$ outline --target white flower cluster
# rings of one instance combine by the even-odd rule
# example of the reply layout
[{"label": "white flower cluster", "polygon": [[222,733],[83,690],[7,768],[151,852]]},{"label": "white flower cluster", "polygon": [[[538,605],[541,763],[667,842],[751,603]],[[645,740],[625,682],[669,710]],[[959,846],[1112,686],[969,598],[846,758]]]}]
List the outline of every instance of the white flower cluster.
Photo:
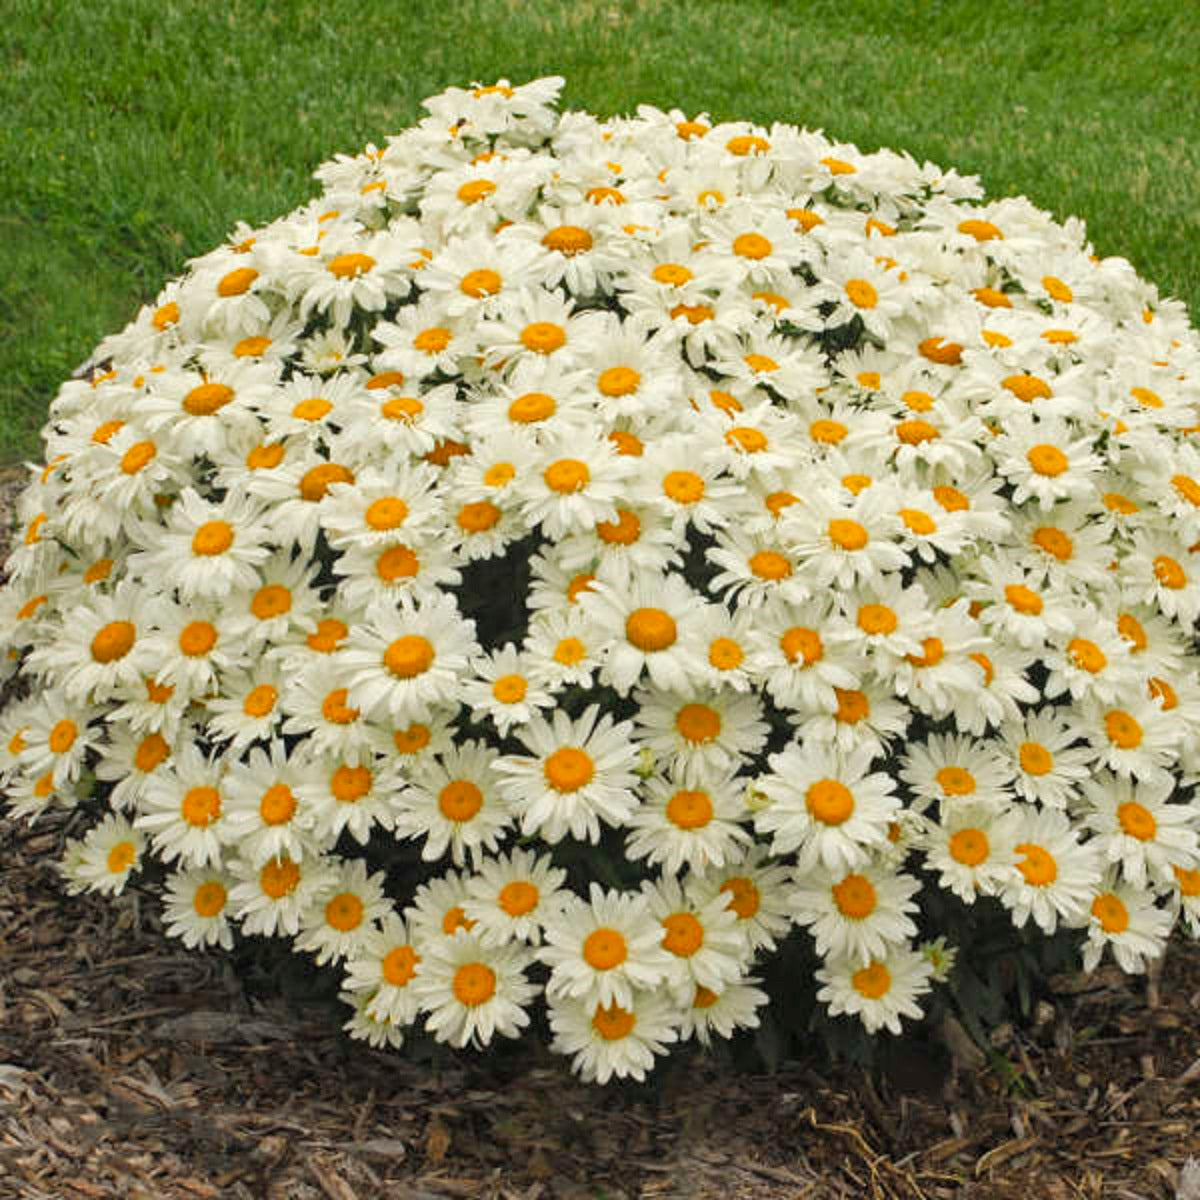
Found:
[{"label": "white flower cluster", "polygon": [[[921,887],[1004,906],[1015,925],[1081,929],[1089,968],[1108,946],[1123,969],[1142,970],[1179,922],[1200,933],[1200,674],[1192,640],[1200,597],[1200,343],[1180,304],[1162,300],[1123,260],[1093,257],[1077,220],[1059,224],[1021,198],[985,203],[975,182],[886,150],[870,154],[788,125],[717,124],[651,108],[610,121],[553,109],[561,79],[448,90],[413,129],[318,169],[322,197],[261,229],[240,228],[99,348],[91,377],[63,385],[46,426],[47,463],[25,494],[0,619],[7,668],[30,684],[2,716],[0,780],[23,818],[99,796],[110,810],[63,863],[70,887],[116,893],[151,854],[167,866],[165,921],[190,946],[231,943],[232,930],[280,937],[343,971],[352,1034],[396,1046],[414,1020],[456,1047],[518,1034],[543,996],[555,1044],[586,1078],[641,1077],[670,1043],[758,1024],[755,961],[800,927],[820,954],[820,1001],[896,1032],[953,952],[916,944]],[[414,843],[429,867],[408,880],[364,864],[379,839]]]}]

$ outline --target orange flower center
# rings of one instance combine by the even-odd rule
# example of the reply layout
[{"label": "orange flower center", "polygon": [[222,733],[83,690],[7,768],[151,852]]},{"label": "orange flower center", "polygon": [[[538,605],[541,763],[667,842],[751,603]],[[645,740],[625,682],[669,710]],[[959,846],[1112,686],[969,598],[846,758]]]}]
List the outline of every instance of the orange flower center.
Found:
[{"label": "orange flower center", "polygon": [[535,909],[540,899],[539,889],[533,884],[524,880],[514,880],[506,884],[501,888],[497,898],[498,905],[508,916],[517,917],[526,915]]},{"label": "orange flower center", "polygon": [[106,624],[94,635],[91,644],[91,653],[94,660],[101,663],[109,663],[123,658],[133,647],[136,636],[136,627],[129,621],[120,620]]},{"label": "orange flower center", "polygon": [[594,775],[595,767],[592,758],[582,749],[575,747],[561,747],[548,756],[543,765],[544,776],[551,787],[559,793],[575,792],[589,783]]},{"label": "orange flower center", "polygon": [[675,619],[661,608],[643,607],[635,610],[627,617],[625,628],[627,640],[633,645],[644,652],[650,653],[664,650],[674,644],[677,638],[677,629]]},{"label": "orange flower center", "polygon": [[827,825],[835,826],[844,823],[854,812],[854,800],[852,792],[841,782],[830,779],[822,779],[810,785],[806,792],[806,806],[813,819]]},{"label": "orange flower center", "polygon": [[431,667],[435,657],[434,647],[427,639],[419,635],[405,635],[391,642],[384,652],[384,664],[390,673],[399,678],[408,679],[422,674]]},{"label": "orange flower center", "polygon": [[483,806],[483,793],[476,784],[469,780],[454,780],[444,786],[439,793],[439,810],[448,820],[456,822],[468,822],[476,816]]},{"label": "orange flower center", "polygon": [[493,997],[496,991],[496,973],[486,964],[478,962],[461,965],[454,974],[452,989],[457,1000],[466,1007],[476,1007],[485,1003]]},{"label": "orange flower center", "polygon": [[955,832],[948,841],[948,849],[951,857],[960,864],[971,867],[977,866],[986,860],[990,851],[989,841],[984,831],[976,828],[965,828]]},{"label": "orange flower center", "polygon": [[690,957],[700,949],[704,941],[704,930],[702,924],[693,914],[686,912],[679,912],[670,915],[661,921],[665,933],[661,944],[664,948],[679,957]]}]

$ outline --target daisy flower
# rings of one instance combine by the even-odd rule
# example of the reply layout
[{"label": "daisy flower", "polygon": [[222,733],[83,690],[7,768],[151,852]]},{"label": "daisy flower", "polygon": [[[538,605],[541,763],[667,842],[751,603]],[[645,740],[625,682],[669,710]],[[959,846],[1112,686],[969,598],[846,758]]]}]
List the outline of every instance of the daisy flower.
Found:
[{"label": "daisy flower", "polygon": [[242,932],[248,935],[283,936],[295,937],[299,932],[303,914],[324,895],[328,895],[336,885],[337,860],[321,855],[311,855],[298,862],[284,855],[256,867],[243,859],[234,859],[228,866],[234,881],[228,895],[231,915],[239,921]]},{"label": "daisy flower", "polygon": [[500,945],[515,940],[536,946],[541,944],[543,923],[562,909],[570,894],[562,887],[567,871],[553,866],[550,856],[536,857],[532,851],[518,848],[508,854],[486,859],[468,882],[468,899],[462,907],[467,918],[473,922],[472,929],[485,945]]},{"label": "daisy flower", "polygon": [[666,1054],[668,1045],[678,1040],[674,1007],[663,993],[639,990],[623,1005],[614,1001],[606,1004],[594,1000],[568,997],[555,999],[549,1004],[549,1019],[553,1036],[552,1049],[571,1056],[573,1069],[587,1082],[607,1083],[611,1078],[632,1078],[641,1082],[653,1067],[656,1055]]},{"label": "daisy flower", "polygon": [[538,952],[538,959],[551,968],[545,991],[551,1000],[565,997],[602,1005],[617,1004],[627,1009],[632,1006],[634,990],[655,989],[670,976],[675,967],[671,955],[662,945],[663,929],[652,914],[645,894],[603,890],[595,881],[590,885],[588,902],[577,897],[544,923],[544,944]]},{"label": "daisy flower", "polygon": [[661,576],[643,574],[624,587],[598,577],[579,599],[581,611],[602,638],[603,661],[600,671],[600,679],[625,694],[645,671],[656,688],[686,692],[699,673],[692,629],[694,619],[706,602],[678,575]]},{"label": "daisy flower", "polygon": [[916,798],[915,811],[923,812],[935,803],[945,812],[960,803],[981,804],[1000,811],[1011,800],[1014,771],[1001,753],[986,742],[958,735],[930,734],[925,742],[911,745],[898,774]]},{"label": "daisy flower", "polygon": [[531,953],[521,945],[485,946],[473,934],[460,930],[452,936],[433,940],[427,945],[421,969],[413,983],[426,1018],[425,1025],[436,1039],[458,1047],[489,1044],[495,1035],[513,1038],[531,1021],[526,1007],[539,990],[524,974],[533,961]]},{"label": "daisy flower", "polygon": [[724,895],[727,906],[739,917],[739,926],[751,950],[773,950],[778,942],[792,927],[789,893],[792,876],[788,866],[771,862],[765,847],[752,843],[742,854],[726,860],[722,866],[713,865],[703,870],[690,869],[685,878],[685,888],[695,904],[702,906],[715,896]]},{"label": "daisy flower", "polygon": [[698,985],[690,1005],[684,1009],[680,1027],[680,1040],[694,1038],[707,1048],[712,1042],[713,1036],[731,1038],[737,1029],[756,1029],[761,1024],[757,1009],[767,1005],[769,998],[766,993],[754,985],[762,981],[752,975],[730,984],[719,993]]},{"label": "daisy flower", "polygon": [[456,867],[469,856],[477,867],[485,860],[485,852],[495,851],[511,821],[508,802],[500,790],[498,778],[493,771],[494,752],[485,742],[465,741],[439,757],[414,766],[409,773],[407,784],[396,799],[395,833],[400,836],[425,837],[421,858],[433,862],[449,852]]},{"label": "daisy flower", "polygon": [[936,824],[931,821],[925,825],[919,839],[927,867],[939,873],[938,884],[968,904],[973,904],[979,894],[992,895],[1010,881],[1017,858],[1015,848],[1019,835],[1019,818],[1007,810],[999,811],[993,806],[968,801],[940,813]]},{"label": "daisy flower", "polygon": [[1170,884],[1175,866],[1190,870],[1200,864],[1200,849],[1192,805],[1168,803],[1176,788],[1169,778],[1130,779],[1106,772],[1086,779],[1082,784],[1083,800],[1082,824],[1095,835],[1089,842],[1107,864],[1119,865],[1123,879],[1136,889]]},{"label": "daisy flower", "polygon": [[526,723],[540,710],[552,706],[552,695],[533,678],[533,662],[509,642],[501,649],[475,660],[475,677],[464,680],[460,691],[461,702],[470,706],[473,719],[490,718],[501,735],[507,734],[514,726]]},{"label": "daisy flower", "polygon": [[923,955],[905,946],[890,946],[885,954],[872,958],[865,966],[858,959],[841,956],[830,958],[815,974],[822,986],[816,995],[833,1016],[845,1014],[857,1016],[869,1034],[885,1027],[894,1034],[901,1033],[901,1017],[919,1019],[922,1014],[917,998],[930,990],[932,967]]},{"label": "daisy flower", "polygon": [[341,656],[349,692],[349,703],[360,707],[371,720],[386,716],[398,723],[427,716],[432,706],[454,697],[458,677],[477,650],[473,623],[462,618],[453,597],[445,594],[429,595],[416,600],[402,593],[392,605],[377,603],[367,610],[367,622],[351,631],[347,646]]},{"label": "daisy flower", "polygon": [[192,868],[171,874],[165,883],[164,919],[167,935],[180,938],[187,948],[194,949],[203,946],[218,946],[227,951],[233,948],[233,932],[228,915],[228,902],[232,879],[226,872],[209,868]]},{"label": "daisy flower", "polygon": [[679,995],[693,997],[695,986],[706,986],[718,992],[730,984],[741,980],[748,955],[745,939],[739,927],[739,918],[727,905],[725,897],[718,895],[700,906],[685,892],[678,879],[666,876],[655,882],[644,880],[641,889],[647,900],[651,915],[659,922],[662,932],[661,945],[674,959],[668,978],[668,986]]},{"label": "daisy flower", "polygon": [[653,775],[644,782],[645,801],[627,818],[625,852],[631,860],[646,859],[650,865],[661,865],[668,874],[678,874],[683,867],[699,872],[724,866],[727,862],[739,858],[752,839],[748,831],[741,826],[745,818],[744,786],[731,770],[705,772],[700,778],[687,781],[674,769],[665,776]]},{"label": "daisy flower", "polygon": [[343,964],[345,989],[365,1005],[366,1013],[376,1021],[385,1021],[401,1029],[414,1024],[419,1011],[419,999],[413,983],[421,971],[422,954],[413,942],[403,918],[392,909],[380,917],[377,925],[365,930],[356,947]]},{"label": "daisy flower", "polygon": [[794,744],[769,757],[771,773],[757,780],[755,786],[769,802],[754,815],[755,831],[771,837],[772,851],[777,854],[798,850],[798,869],[803,872],[819,863],[832,870],[855,867],[867,860],[871,848],[887,843],[887,826],[900,806],[893,794],[896,782],[882,773],[868,771],[875,754],[870,750],[859,750],[846,754],[823,747],[801,748]]},{"label": "daisy flower", "polygon": [[85,890],[113,896],[121,893],[132,874],[140,869],[146,846],[142,834],[124,817],[110,814],[82,838],[67,842],[59,868],[69,894],[77,894]]},{"label": "daisy flower", "polygon": [[499,775],[498,789],[520,821],[523,835],[536,833],[548,843],[557,843],[567,836],[595,843],[600,839],[600,822],[620,827],[636,806],[634,767],[638,758],[630,737],[632,726],[629,722],[616,723],[610,714],[600,715],[599,705],[590,705],[575,722],[561,708],[554,711],[550,722],[538,714],[515,734],[531,754],[494,758],[492,767]]},{"label": "daisy flower", "polygon": [[911,917],[919,910],[912,897],[920,889],[920,881],[912,877],[896,873],[881,864],[867,862],[848,872],[816,866],[796,876],[796,889],[791,897],[796,922],[808,928],[815,941],[817,953],[824,959],[834,956],[845,957],[866,966],[873,958],[885,957],[891,945],[907,945],[918,931]]},{"label": "daisy flower", "polygon": [[374,828],[393,830],[399,809],[400,774],[396,766],[376,754],[332,755],[302,749],[296,757],[301,768],[300,781],[294,790],[296,798],[309,816],[312,835],[322,847],[331,847],[345,831],[360,845],[366,845]]},{"label": "daisy flower", "polygon": [[245,758],[231,765],[222,782],[225,792],[224,819],[232,844],[236,844],[240,855],[253,867],[261,867],[269,860],[286,856],[298,861],[315,852],[312,834],[313,815],[300,801],[297,792],[305,778],[304,761],[288,756],[285,744],[276,738],[267,749],[253,748]]},{"label": "daisy flower", "polygon": [[314,898],[310,908],[301,914],[301,929],[294,939],[296,949],[312,952],[318,966],[340,961],[352,956],[361,949],[364,939],[392,909],[384,894],[384,874],[377,873],[368,877],[366,864],[360,860],[344,861],[330,860],[330,880],[321,899]]},{"label": "daisy flower", "polygon": [[165,862],[171,863],[178,859],[184,867],[221,866],[224,847],[233,843],[234,837],[225,818],[225,766],[220,758],[206,758],[193,743],[182,744],[170,763],[148,780],[135,824],[138,829],[150,831],[154,847]]},{"label": "daisy flower", "polygon": [[1079,785],[1091,775],[1089,764],[1091,757],[1086,750],[1076,745],[1078,734],[1071,721],[1052,710],[1028,713],[1022,721],[1005,723],[997,730],[1003,752],[1012,765],[1016,791],[1025,801],[1037,801],[1046,807],[1065,808],[1078,796]]},{"label": "daisy flower", "polygon": [[1106,947],[1110,947],[1119,967],[1127,974],[1139,974],[1145,972],[1149,964],[1163,955],[1173,923],[1171,914],[1156,906],[1153,896],[1130,883],[1118,883],[1109,875],[1102,883],[1090,906],[1087,939],[1083,949],[1083,969],[1090,972],[1096,969]]},{"label": "daisy flower", "polygon": [[1054,809],[1039,810],[1031,806],[1014,806],[1012,811],[1017,820],[1016,865],[998,894],[1001,901],[1012,913],[1014,923],[1022,928],[1031,918],[1045,934],[1054,933],[1060,920],[1069,927],[1082,924],[1100,878],[1099,856],[1093,844],[1082,844],[1064,813]]}]

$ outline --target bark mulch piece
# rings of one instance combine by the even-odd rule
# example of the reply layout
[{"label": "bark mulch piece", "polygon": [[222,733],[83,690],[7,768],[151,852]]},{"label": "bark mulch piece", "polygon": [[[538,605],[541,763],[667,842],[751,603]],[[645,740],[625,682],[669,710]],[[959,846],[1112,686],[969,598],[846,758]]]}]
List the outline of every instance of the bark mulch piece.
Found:
[{"label": "bark mulch piece", "polygon": [[1158,983],[1131,982],[1113,970],[1058,979],[1029,1028],[1000,1030],[987,1060],[953,1025],[943,1031],[945,1070],[897,1054],[883,1075],[798,1061],[770,1076],[736,1074],[698,1053],[674,1055],[653,1085],[598,1088],[580,1084],[544,1049],[465,1066],[457,1059],[420,1064],[349,1041],[327,1009],[253,1000],[221,954],[197,954],[162,936],[157,916],[136,893],[110,903],[64,896],[54,869],[69,818],[60,814],[31,829],[0,818],[0,1197],[27,1200],[368,1200],[597,1198],[963,1200],[1200,1199],[1200,1118],[1200,946],[1173,945]]}]

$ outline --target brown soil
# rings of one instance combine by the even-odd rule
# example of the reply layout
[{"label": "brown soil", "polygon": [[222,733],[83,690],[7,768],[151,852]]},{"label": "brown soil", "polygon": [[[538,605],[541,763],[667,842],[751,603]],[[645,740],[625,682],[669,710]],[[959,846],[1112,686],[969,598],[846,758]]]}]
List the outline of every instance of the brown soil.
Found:
[{"label": "brown soil", "polygon": [[1187,1158],[1200,1155],[1200,946],[1173,945],[1156,996],[1112,970],[1055,981],[1056,994],[1029,1029],[1001,1031],[989,1063],[952,1027],[947,1070],[932,1072],[899,1057],[891,1073],[872,1079],[861,1071],[796,1061],[772,1076],[738,1075],[698,1053],[674,1055],[654,1086],[588,1087],[571,1078],[564,1061],[529,1048],[529,1062],[421,1064],[347,1040],[327,1010],[252,1000],[221,954],[197,954],[166,938],[142,897],[129,893],[112,904],[65,896],[53,868],[67,833],[61,816],[33,830],[0,819],[0,1197],[25,1200],[229,1198],[260,1200],[473,1197],[513,1200],[639,1197],[919,1200],[1041,1200],[1194,1196]]}]

